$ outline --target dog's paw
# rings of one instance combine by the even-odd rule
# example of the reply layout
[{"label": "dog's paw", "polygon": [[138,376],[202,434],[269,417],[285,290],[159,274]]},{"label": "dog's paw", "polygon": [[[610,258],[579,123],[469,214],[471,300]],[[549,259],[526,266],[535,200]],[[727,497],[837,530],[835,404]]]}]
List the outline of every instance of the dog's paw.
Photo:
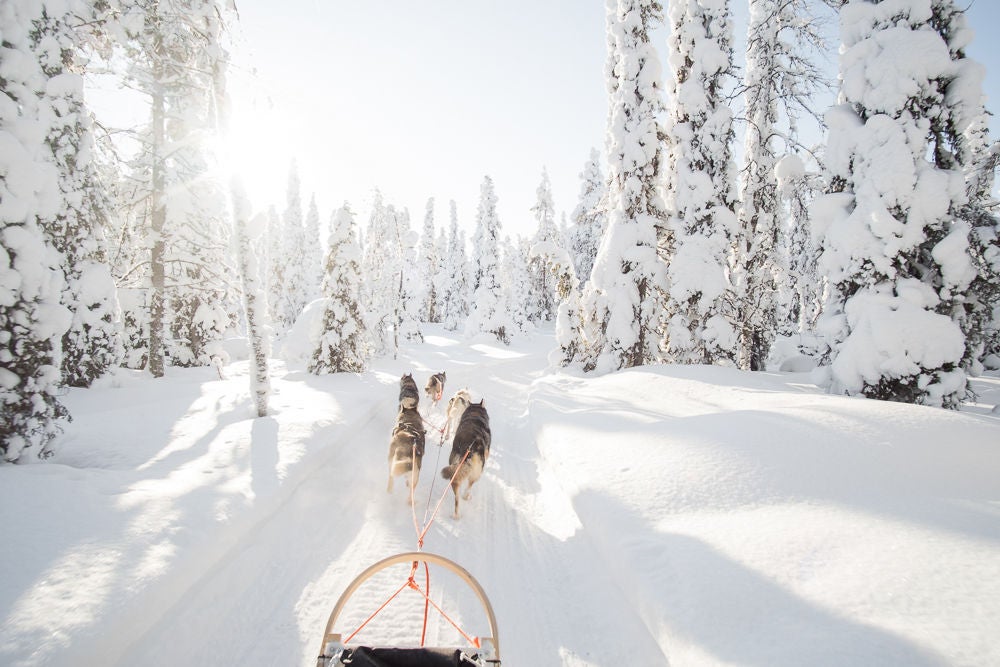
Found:
[{"label": "dog's paw", "polygon": [[467,501],[471,500],[471,491],[467,491],[463,496],[463,499]]}]

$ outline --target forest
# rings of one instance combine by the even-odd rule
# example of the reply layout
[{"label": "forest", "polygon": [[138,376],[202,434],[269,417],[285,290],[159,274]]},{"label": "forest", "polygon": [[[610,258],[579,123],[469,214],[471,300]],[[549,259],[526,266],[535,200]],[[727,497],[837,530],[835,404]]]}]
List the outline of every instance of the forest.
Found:
[{"label": "forest", "polygon": [[[227,342],[244,339],[254,365],[251,379],[258,415],[268,414],[270,354],[307,308],[323,312],[308,370],[315,374],[363,372],[374,356],[397,354],[401,344],[421,340],[425,322],[507,343],[540,327],[554,327],[560,364],[597,375],[653,364],[704,364],[758,371],[771,367],[776,340],[793,337],[828,392],[954,409],[970,397],[970,378],[1000,366],[1000,219],[994,192],[1000,145],[989,133],[982,67],[964,55],[972,35],[962,5],[952,0],[750,0],[745,53],[735,53],[731,0],[684,2],[621,0],[607,2],[607,131],[603,153],[595,150],[581,171],[579,205],[560,222],[543,172],[533,210],[538,229],[528,238],[503,234],[494,181],[484,174],[472,234],[467,234],[450,203],[447,226],[435,200],[429,200],[421,222],[377,193],[370,211],[356,211],[346,201],[324,224],[314,198],[305,203],[296,165],[289,170],[286,202],[254,211],[241,181],[230,172],[222,148],[231,112],[226,85],[239,9],[233,0],[3,0],[0,17],[0,455],[6,463],[42,459],[70,414],[59,398],[65,387],[87,387],[120,367],[163,377],[166,367],[220,367],[228,361]],[[86,81],[93,76],[110,77],[142,96],[146,123],[118,129],[98,124],[88,104]],[[827,84],[816,59],[829,48],[839,53],[835,105],[817,110],[816,95]],[[797,127],[806,116],[824,119],[827,131],[821,146],[804,146]],[[839,25],[839,45],[823,44],[817,21],[833,16]],[[651,38],[661,24],[669,30],[666,44]],[[125,137],[140,149],[124,154]],[[737,147],[736,123],[746,125]]]}]

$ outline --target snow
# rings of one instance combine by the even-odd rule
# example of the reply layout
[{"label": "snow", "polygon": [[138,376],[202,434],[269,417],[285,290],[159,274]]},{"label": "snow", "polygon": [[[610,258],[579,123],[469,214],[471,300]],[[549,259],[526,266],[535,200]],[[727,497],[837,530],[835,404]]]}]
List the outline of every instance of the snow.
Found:
[{"label": "snow", "polygon": [[[471,340],[429,324],[425,342],[402,344],[398,359],[378,358],[368,373],[312,376],[302,363],[271,359],[271,416],[255,420],[246,360],[229,363],[221,380],[213,368],[170,369],[162,380],[127,370],[91,389],[70,389],[63,399],[73,415],[49,462],[0,467],[0,563],[0,665],[76,664],[312,665],[331,606],[353,577],[381,558],[416,548],[416,528],[445,489],[438,473],[448,452],[431,429],[412,513],[399,486],[387,496],[385,460],[401,373],[413,372],[420,383],[433,372],[448,371],[447,395],[464,386],[487,401],[493,432],[492,458],[457,522],[444,510],[428,528],[424,549],[456,560],[482,583],[496,611],[504,664],[593,666],[619,664],[653,665],[766,664],[986,665],[1000,663],[1000,413],[1000,374],[972,380],[978,399],[960,412],[824,394],[802,372],[744,372],[709,366],[648,366],[592,377],[548,369],[546,358],[556,345],[549,332],[536,332],[503,346],[487,335]],[[362,636],[369,641],[414,644],[419,637],[422,605],[408,598],[393,603]],[[483,614],[457,583],[432,570],[431,597],[469,631],[485,632]],[[342,617],[349,632],[403,582],[391,572],[362,589]],[[429,643],[462,643],[432,610]],[[444,423],[443,403],[433,410],[422,401],[422,414],[434,424]]]}]

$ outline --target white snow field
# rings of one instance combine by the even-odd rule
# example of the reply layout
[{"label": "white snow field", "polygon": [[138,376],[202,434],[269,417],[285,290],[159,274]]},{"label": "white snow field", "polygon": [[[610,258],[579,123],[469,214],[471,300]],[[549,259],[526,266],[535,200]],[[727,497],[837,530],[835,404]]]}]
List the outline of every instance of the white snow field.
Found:
[{"label": "white snow field", "polygon": [[[448,461],[431,431],[412,513],[402,479],[386,494],[386,459],[401,373],[412,371],[421,387],[432,372],[447,371],[446,397],[464,386],[487,401],[493,432],[492,456],[459,520],[452,519],[450,490],[425,537],[424,550],[452,558],[479,580],[496,610],[503,663],[507,667],[638,665],[1000,665],[1000,415],[990,412],[1000,398],[997,374],[975,380],[979,401],[960,412],[823,394],[804,373],[748,373],[717,367],[647,367],[592,378],[549,368],[552,335],[538,334],[507,347],[430,328],[424,343],[405,346],[397,360],[381,358],[366,375],[311,376],[298,365],[273,361],[272,417],[254,419],[245,360],[231,363],[220,380],[213,369],[171,370],[163,380],[124,374],[96,389],[71,391],[63,398],[74,416],[48,463],[0,466],[0,665],[314,665],[329,610],[350,581],[372,562],[416,547],[416,531],[446,488],[438,472]],[[423,601],[407,590],[358,636],[361,642],[415,645],[422,629]],[[465,630],[484,635],[486,623],[474,598],[444,572],[431,571],[431,597]],[[405,581],[408,567],[376,577],[358,592],[343,619],[348,633]],[[428,644],[463,645],[451,626],[431,609]],[[444,417],[421,397],[421,409],[435,425]]]}]

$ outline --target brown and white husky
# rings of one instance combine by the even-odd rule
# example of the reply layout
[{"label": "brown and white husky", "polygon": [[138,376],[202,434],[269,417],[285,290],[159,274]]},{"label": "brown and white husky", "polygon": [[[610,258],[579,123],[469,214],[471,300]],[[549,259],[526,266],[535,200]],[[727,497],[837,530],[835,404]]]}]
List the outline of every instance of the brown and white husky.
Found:
[{"label": "brown and white husky", "polygon": [[455,393],[448,403],[446,415],[447,419],[443,436],[446,441],[455,430],[464,411],[471,403],[471,395],[468,389],[461,389]]},{"label": "brown and white husky", "polygon": [[446,378],[446,373],[443,371],[430,376],[425,387],[425,391],[428,397],[431,402],[432,406],[436,406],[442,398],[444,390]]},{"label": "brown and white husky", "polygon": [[[400,410],[390,441],[388,457],[388,475],[387,492],[391,493],[393,489],[394,478],[403,474],[407,474],[406,481],[408,487],[415,488],[418,479],[425,447],[425,431],[417,408],[404,408]],[[412,502],[412,493],[408,498],[408,502]]]}]

